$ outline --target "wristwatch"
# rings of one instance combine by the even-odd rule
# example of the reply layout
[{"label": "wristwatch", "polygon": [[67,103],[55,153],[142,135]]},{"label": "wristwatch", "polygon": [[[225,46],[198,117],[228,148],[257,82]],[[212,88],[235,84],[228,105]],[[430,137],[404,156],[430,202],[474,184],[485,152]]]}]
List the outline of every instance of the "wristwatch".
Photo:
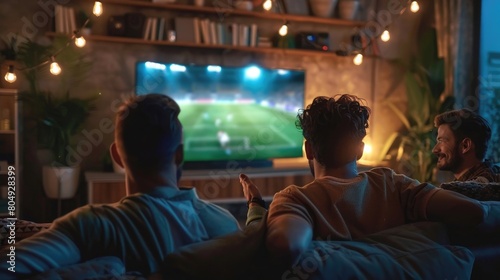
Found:
[{"label": "wristwatch", "polygon": [[255,203],[264,208],[267,206],[265,206],[265,202],[262,198],[258,197],[253,197],[248,201],[247,202],[247,206],[248,208],[251,203]]}]

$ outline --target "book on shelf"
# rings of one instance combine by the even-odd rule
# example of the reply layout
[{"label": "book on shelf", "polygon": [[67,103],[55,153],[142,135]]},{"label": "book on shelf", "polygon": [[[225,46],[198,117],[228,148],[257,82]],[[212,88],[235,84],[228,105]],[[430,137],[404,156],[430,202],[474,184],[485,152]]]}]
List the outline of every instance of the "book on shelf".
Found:
[{"label": "book on shelf", "polygon": [[217,31],[216,27],[216,23],[212,21],[211,20],[209,24],[210,30],[210,40],[212,43],[213,44],[219,44],[218,39]]},{"label": "book on shelf", "polygon": [[201,34],[200,18],[196,17],[194,19],[194,27],[195,43],[200,44],[202,43]]},{"label": "book on shelf", "polygon": [[145,40],[149,40],[150,38],[151,29],[152,23],[152,18],[148,17],[146,20],[146,21],[143,34],[143,39]]},{"label": "book on shelf", "polygon": [[250,29],[250,41],[249,45],[252,47],[256,47],[257,46],[258,34],[258,28],[256,24],[251,24]]},{"label": "book on shelf", "polygon": [[150,37],[150,40],[155,41],[157,40],[157,30],[158,18],[154,17],[152,19],[152,25]]},{"label": "book on shelf", "polygon": [[165,18],[162,17],[158,19],[157,36],[157,40],[161,41],[165,40]]},{"label": "book on shelf", "polygon": [[201,20],[200,20],[202,39],[203,44],[212,44],[211,40],[209,24],[209,20],[207,19],[203,19]]},{"label": "book on shelf", "polygon": [[76,26],[75,12],[73,7],[67,7],[60,5],[54,5],[54,20],[55,32],[58,33],[73,35],[74,31],[76,31],[79,27]]},{"label": "book on shelf", "polygon": [[238,36],[239,40],[238,43],[239,46],[249,46],[250,33],[250,29],[248,25],[240,24],[238,30]]},{"label": "book on shelf", "polygon": [[181,42],[193,43],[197,43],[197,39],[196,30],[197,29],[196,24],[197,24],[199,20],[197,18],[193,17],[176,17],[174,21],[176,34],[176,41]]}]

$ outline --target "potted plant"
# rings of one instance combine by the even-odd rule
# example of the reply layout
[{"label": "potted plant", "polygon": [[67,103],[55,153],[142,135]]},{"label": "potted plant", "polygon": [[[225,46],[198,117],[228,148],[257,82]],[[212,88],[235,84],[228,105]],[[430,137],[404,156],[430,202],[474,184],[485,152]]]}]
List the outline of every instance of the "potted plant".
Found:
[{"label": "potted plant", "polygon": [[83,9],[81,9],[77,12],[76,17],[77,28],[81,28],[80,31],[80,35],[86,36],[91,34],[91,30],[93,23],[90,18],[87,14]]},{"label": "potted plant", "polygon": [[434,171],[437,160],[432,151],[435,144],[434,117],[438,114],[453,108],[455,100],[453,96],[443,96],[444,84],[444,60],[437,55],[437,45],[435,29],[431,28],[425,32],[421,38],[418,53],[409,63],[405,76],[407,103],[407,111],[403,112],[398,105],[389,100],[385,103],[395,114],[404,125],[403,129],[388,138],[383,153],[389,154],[393,160],[392,164],[396,170],[422,182],[435,182]]},{"label": "potted plant", "polygon": [[[45,46],[29,40],[19,46],[19,58],[24,64],[26,68],[24,72],[29,85],[29,90],[20,94],[20,98],[27,110],[25,119],[33,125],[37,136],[38,148],[48,150],[52,159],[43,162],[43,186],[47,197],[62,199],[73,197],[78,186],[79,179],[79,162],[72,161],[69,156],[70,151],[74,150],[73,138],[78,133],[93,109],[96,97],[79,98],[71,96],[69,89],[57,94],[49,90],[40,90],[39,85],[39,79],[46,73],[39,65],[64,44],[65,40],[55,40],[52,45]],[[65,82],[74,86],[76,81],[84,76],[85,69],[89,69],[89,63],[79,60],[81,56],[76,49],[64,49],[58,57],[59,63],[63,64],[71,79],[68,83],[68,77],[58,77],[60,83],[56,84],[62,89]]]}]

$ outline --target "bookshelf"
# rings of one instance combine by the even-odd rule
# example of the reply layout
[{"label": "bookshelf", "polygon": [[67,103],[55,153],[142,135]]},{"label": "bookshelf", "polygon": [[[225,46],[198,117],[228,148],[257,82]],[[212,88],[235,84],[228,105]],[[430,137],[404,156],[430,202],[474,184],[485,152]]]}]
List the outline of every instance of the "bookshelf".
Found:
[{"label": "bookshelf", "polygon": [[[254,19],[257,24],[261,20],[269,20],[278,22],[319,24],[323,26],[354,27],[361,27],[367,23],[363,21],[354,21],[335,18],[324,18],[309,16],[258,11],[248,11],[235,9],[224,3],[226,1],[215,1],[215,6],[198,6],[176,3],[160,3],[149,0],[102,0],[105,12],[113,10],[113,6],[127,7],[136,10],[142,8],[158,11],[164,11],[173,14],[187,15],[202,18],[207,16],[220,17],[227,17],[232,16],[240,18]],[[299,56],[311,56],[318,55],[330,57],[338,56],[332,51],[325,51],[306,49],[238,45],[228,44],[184,42],[163,40],[151,40],[140,38],[106,35],[102,35],[102,31],[98,34],[84,35],[86,40],[100,42],[124,44],[143,44],[170,47],[214,50],[227,51],[233,51],[266,54],[275,54]],[[46,35],[50,37],[55,37],[60,35],[65,36],[61,33],[49,32]],[[85,2],[95,2],[92,0],[82,0]],[[147,11],[144,13],[147,18]]]},{"label": "bookshelf", "polygon": [[[20,161],[19,132],[17,90],[0,88],[0,217],[19,217],[19,190],[20,184],[19,179],[21,178],[20,173]],[[11,213],[9,210],[13,210]]]}]

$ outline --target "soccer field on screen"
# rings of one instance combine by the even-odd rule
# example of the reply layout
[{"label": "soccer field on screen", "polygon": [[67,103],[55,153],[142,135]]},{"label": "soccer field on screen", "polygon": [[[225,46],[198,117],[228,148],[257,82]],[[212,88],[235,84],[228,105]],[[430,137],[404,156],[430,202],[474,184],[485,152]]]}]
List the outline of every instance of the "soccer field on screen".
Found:
[{"label": "soccer field on screen", "polygon": [[[292,113],[256,104],[187,104],[181,104],[181,112],[179,116],[184,128],[184,139],[185,161],[232,160],[249,160],[297,157],[302,156],[302,139],[301,131],[295,127],[296,112]],[[226,143],[217,136],[225,133],[229,139]]]}]

